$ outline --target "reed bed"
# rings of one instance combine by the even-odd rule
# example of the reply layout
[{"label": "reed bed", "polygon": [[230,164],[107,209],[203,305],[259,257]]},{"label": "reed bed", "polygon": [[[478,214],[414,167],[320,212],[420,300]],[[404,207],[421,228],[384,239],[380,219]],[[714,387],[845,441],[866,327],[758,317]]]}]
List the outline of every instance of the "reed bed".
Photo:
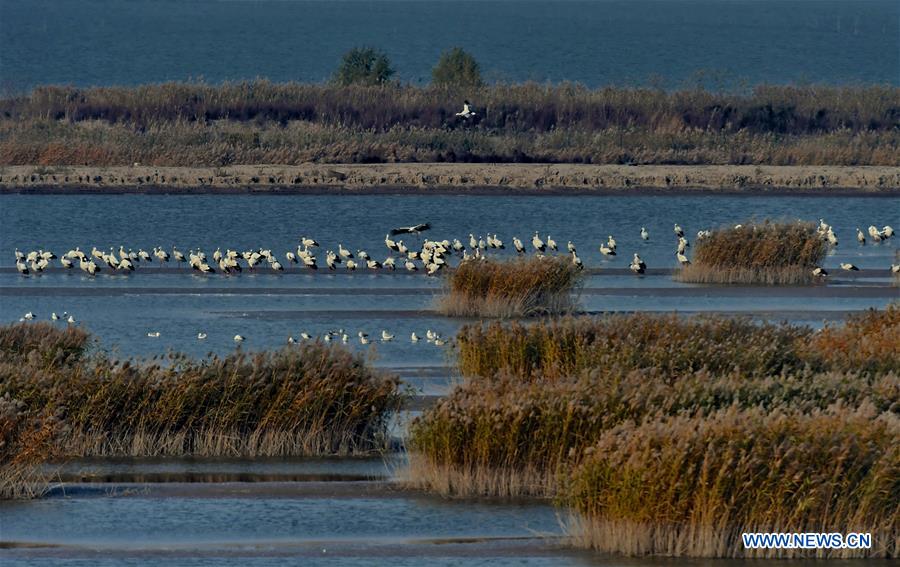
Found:
[{"label": "reed bed", "polygon": [[[900,546],[900,305],[872,311],[818,331],[787,325],[766,325],[738,319],[641,315],[565,319],[524,324],[470,325],[460,331],[458,351],[465,381],[410,426],[411,484],[449,496],[552,497],[569,511],[571,544],[619,554],[719,557],[819,556],[824,557],[897,557]],[[809,532],[872,532],[872,550],[767,551],[743,549],[741,532]]]},{"label": "reed bed", "polygon": [[680,269],[674,278],[680,281],[698,283],[789,285],[802,285],[811,283],[815,277],[812,273],[813,269],[822,262],[827,252],[827,243],[817,231],[815,223],[803,222],[773,222],[768,220],[758,223],[749,223],[732,227],[724,227],[714,231],[708,236],[696,242],[692,263]]},{"label": "reed bed", "polygon": [[[574,85],[498,85],[473,89],[285,84],[258,82],[218,85],[172,83],[125,88],[39,87],[27,95],[0,99],[0,165],[92,165],[225,166],[233,164],[263,164],[403,162],[507,162],[820,165],[900,165],[900,134],[896,129],[900,90],[894,87],[759,87],[743,95],[690,90],[669,92],[651,89],[608,88],[592,90]],[[453,116],[464,97],[478,102],[478,124],[461,123]]]},{"label": "reed bed", "polygon": [[[367,367],[364,359],[343,347],[314,343],[272,352],[248,353],[238,351],[226,356],[195,360],[175,354],[150,360],[111,361],[99,353],[84,359],[56,357],[50,366],[33,354],[47,349],[46,344],[69,340],[75,332],[59,330],[46,323],[31,323],[0,328],[0,393],[16,398],[29,413],[54,415],[63,426],[53,441],[60,456],[158,455],[239,456],[336,455],[380,452],[388,445],[387,421],[404,400],[397,377]],[[41,345],[23,356],[28,362],[21,364],[21,358],[30,346]],[[38,343],[31,340],[43,334],[47,336]],[[26,339],[17,342],[8,336]]]},{"label": "reed bed", "polygon": [[573,312],[578,300],[573,296],[582,280],[580,270],[565,257],[529,257],[505,261],[490,259],[472,259],[461,262],[448,276],[445,292],[437,301],[438,311],[444,315],[458,317],[496,317],[505,318],[563,314]]},{"label": "reed bed", "polygon": [[811,334],[809,328],[754,322],[748,319],[707,316],[681,317],[674,315],[633,314],[598,317],[570,317],[527,324],[516,322],[465,325],[457,336],[458,367],[464,376],[489,379],[503,371],[525,380],[554,381],[571,377],[586,369],[623,368],[657,368],[669,375],[705,369],[720,373],[738,369],[751,375],[777,374],[784,368],[802,364],[795,346]]},{"label": "reed bed", "polygon": [[[588,451],[587,457],[572,471],[567,501],[578,515],[574,525],[577,545],[621,554],[716,557],[897,557],[900,548],[900,419],[896,414],[879,414],[870,408],[833,408],[808,414],[791,411],[766,412],[760,409],[728,409],[705,417],[667,417],[641,423],[626,423],[606,431]],[[800,550],[796,549],[744,549],[741,532],[871,532],[873,549]]]}]

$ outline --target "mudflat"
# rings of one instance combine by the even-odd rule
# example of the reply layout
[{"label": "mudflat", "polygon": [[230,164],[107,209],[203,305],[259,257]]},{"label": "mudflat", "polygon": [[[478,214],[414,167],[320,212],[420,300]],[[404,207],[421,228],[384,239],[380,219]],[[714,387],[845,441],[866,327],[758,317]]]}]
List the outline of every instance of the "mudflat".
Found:
[{"label": "mudflat", "polygon": [[390,192],[427,193],[436,192],[559,193],[644,191],[780,192],[900,194],[900,167],[882,166],[792,166],[718,165],[686,166],[664,165],[513,164],[474,163],[323,164],[312,163],[298,166],[274,165],[239,165],[223,167],[161,167],[142,165],[101,167],[87,166],[0,166],[0,193],[71,193],[75,192],[136,193],[253,193]]}]

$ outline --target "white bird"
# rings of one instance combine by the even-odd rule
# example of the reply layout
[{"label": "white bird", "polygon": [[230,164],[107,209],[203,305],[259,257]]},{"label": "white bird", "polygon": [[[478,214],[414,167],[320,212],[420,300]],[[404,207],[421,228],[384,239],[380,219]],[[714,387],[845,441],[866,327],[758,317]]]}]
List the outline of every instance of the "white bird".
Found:
[{"label": "white bird", "polygon": [[891,273],[894,274],[900,274],[900,264],[891,264]]},{"label": "white bird", "polygon": [[24,319],[27,320],[33,320],[35,317],[34,313],[29,311],[24,315]]},{"label": "white bird", "polygon": [[476,116],[476,114],[471,108],[470,102],[468,100],[464,100],[463,108],[462,111],[456,113],[456,116],[462,117],[464,119],[468,119],[472,117]]},{"label": "white bird", "polygon": [[642,227],[641,230],[640,234],[641,238],[645,241],[649,240],[649,233],[645,227]]},{"label": "white bird", "polygon": [[197,335],[197,339],[200,340],[204,340],[207,338],[207,334],[202,332],[199,332]]},{"label": "white bird", "polygon": [[29,273],[29,269],[27,265],[24,261],[17,261],[16,264],[16,268],[18,272],[22,275],[28,275]]},{"label": "white bird", "polygon": [[608,238],[607,245],[610,249],[615,250],[616,250],[617,246],[616,240],[614,239],[612,235],[608,235]]},{"label": "white bird", "polygon": [[59,319],[59,316],[55,313],[57,312],[52,312],[51,316],[51,320],[55,321]]},{"label": "white bird", "polygon": [[306,332],[302,332],[301,331],[300,336],[303,340],[309,340],[312,338],[310,334]]},{"label": "white bird", "polygon": [[549,249],[554,251],[558,250],[557,244],[555,240],[554,241],[548,233],[546,244]]},{"label": "white bird", "polygon": [[300,241],[304,246],[308,248],[317,247],[319,246],[319,243],[314,239],[306,237],[301,237]]},{"label": "white bird", "polygon": [[616,251],[605,244],[601,243],[599,250],[604,256],[614,256],[616,255]]},{"label": "white bird", "polygon": [[673,230],[677,237],[682,237],[684,236],[684,232],[682,228],[677,222],[674,226]]},{"label": "white bird", "polygon": [[513,243],[515,250],[516,248],[517,253],[521,254],[525,253],[525,248],[522,242],[518,237],[514,237],[513,239]]},{"label": "white bird", "polygon": [[681,265],[689,265],[690,263],[689,259],[686,256],[683,252],[677,252],[676,254],[676,258]]},{"label": "white bird", "polygon": [[858,227],[856,228],[857,232],[857,240],[861,245],[865,245],[866,243],[866,239],[864,234]]},{"label": "white bird", "polygon": [[576,252],[576,248],[572,241],[568,241],[567,244],[567,249],[569,253],[574,253]]},{"label": "white bird", "polygon": [[812,269],[812,275],[815,277],[824,277],[828,276],[828,272],[824,269],[820,267],[816,267],[813,271]]},{"label": "white bird", "polygon": [[419,338],[415,332],[412,332],[410,336],[410,339],[412,343],[416,343],[419,342],[420,339]]},{"label": "white bird", "polygon": [[408,261],[405,261],[404,266],[407,271],[414,272],[418,270],[417,266],[410,260],[406,260]]},{"label": "white bird", "polygon": [[842,269],[846,271],[859,271],[859,268],[854,265],[855,264],[849,263],[840,263],[841,270]]},{"label": "white bird", "polygon": [[353,254],[348,249],[344,248],[342,244],[339,244],[338,251],[339,256],[343,258],[348,259],[353,258]]},{"label": "white bird", "polygon": [[346,265],[346,269],[352,271],[353,271],[357,268],[357,264],[352,260],[347,260]]},{"label": "white bird", "polygon": [[632,262],[629,267],[632,272],[639,274],[643,274],[646,269],[646,265],[637,253],[634,253]]},{"label": "white bird", "polygon": [[370,339],[369,339],[367,334],[361,331],[358,332],[358,337],[360,341],[361,344],[366,345],[370,343]]},{"label": "white bird", "polygon": [[895,232],[893,228],[889,225],[885,225],[882,229],[881,233],[884,238],[892,238]]},{"label": "white bird", "polygon": [[245,337],[239,334],[237,334],[233,337],[233,341],[239,343],[245,341]]},{"label": "white bird", "polygon": [[382,342],[389,342],[393,340],[395,336],[394,334],[389,334],[387,330],[382,330],[381,334]]},{"label": "white bird", "polygon": [[573,265],[574,265],[578,268],[582,270],[583,266],[582,260],[578,257],[576,252],[572,251],[571,253]]},{"label": "white bird", "polygon": [[152,338],[156,338],[160,337],[160,332],[158,331],[154,331],[156,332],[149,332],[148,331],[147,336]]},{"label": "white bird", "polygon": [[76,322],[73,316],[71,315],[69,315],[66,321],[67,321],[68,324],[75,324]]},{"label": "white bird", "polygon": [[542,252],[545,250],[545,244],[540,238],[536,230],[532,239],[532,245],[537,251]]}]

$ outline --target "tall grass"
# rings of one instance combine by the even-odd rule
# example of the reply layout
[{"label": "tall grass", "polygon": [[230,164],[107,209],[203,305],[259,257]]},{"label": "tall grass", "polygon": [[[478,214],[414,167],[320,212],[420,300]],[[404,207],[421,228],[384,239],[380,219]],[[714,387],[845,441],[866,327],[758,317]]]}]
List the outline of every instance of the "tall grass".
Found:
[{"label": "tall grass", "polygon": [[437,299],[437,309],[444,315],[466,317],[527,317],[539,315],[555,315],[572,312],[578,301],[573,295],[581,281],[581,271],[566,258],[537,256],[504,261],[491,259],[472,259],[461,262],[448,276],[445,293]]},{"label": "tall grass", "polygon": [[[388,442],[387,421],[403,400],[397,377],[369,368],[361,357],[341,347],[314,343],[273,352],[238,353],[196,361],[178,354],[147,361],[134,360],[112,361],[99,355],[47,365],[36,353],[47,349],[47,343],[64,342],[72,331],[60,331],[45,323],[0,327],[0,394],[8,394],[32,414],[51,414],[64,425],[54,441],[60,456],[125,455],[269,456],[364,453],[383,450]],[[43,333],[46,337],[38,350],[31,339]],[[13,341],[10,336],[29,340]]]},{"label": "tall grass", "polygon": [[[557,495],[562,477],[583,458],[585,450],[612,428],[627,422],[639,423],[668,416],[706,416],[728,407],[811,413],[839,403],[849,408],[868,406],[877,412],[900,414],[900,347],[898,306],[850,320],[843,330],[836,328],[818,332],[789,325],[757,325],[749,321],[712,317],[682,319],[672,316],[631,315],[599,319],[575,318],[531,324],[470,326],[460,331],[458,353],[465,382],[411,425],[412,483],[449,495]],[[859,364],[858,358],[840,356],[832,347],[839,335],[845,348],[852,351],[862,344],[877,343],[872,364]]]},{"label": "tall grass", "polygon": [[675,278],[685,282],[708,283],[795,284],[809,284],[814,278],[812,271],[825,257],[828,243],[817,233],[815,224],[806,222],[779,222],[764,221],[760,223],[749,223],[715,230],[708,236],[696,242],[692,263],[679,270]]},{"label": "tall grass", "polygon": [[[900,165],[900,134],[896,130],[900,93],[896,87],[759,87],[747,95],[712,93],[699,90],[668,92],[650,89],[588,89],[573,85],[500,85],[475,89],[312,85],[260,82],[214,85],[178,83],[108,88],[41,87],[26,96],[0,99],[0,165],[129,165],[136,161],[147,165],[218,166],[242,164],[325,162],[526,162],[821,165]],[[477,126],[461,124],[454,116],[463,97],[476,101],[480,117]]]},{"label": "tall grass", "polygon": [[[725,557],[774,557],[797,556],[838,557],[896,557],[900,550],[900,419],[896,414],[877,414],[870,408],[849,409],[838,407],[806,414],[793,411],[766,412],[758,408],[743,410],[732,408],[704,417],[668,417],[640,423],[625,423],[602,434],[582,463],[573,470],[567,500],[580,517],[576,523],[576,543],[602,551],[638,555]],[[873,549],[799,550],[760,550],[744,549],[741,532],[822,532],[871,532]]]},{"label": "tall grass", "polygon": [[735,369],[754,375],[777,373],[783,368],[797,365],[799,361],[796,345],[811,334],[809,328],[765,323],[759,324],[747,319],[700,316],[687,318],[674,315],[632,314],[601,317],[570,317],[531,324],[511,323],[472,324],[462,327],[457,338],[459,369],[464,376],[489,378],[504,370],[524,380],[554,381],[571,377],[586,369],[613,369],[657,368],[669,375],[706,369],[716,372],[725,372]]}]

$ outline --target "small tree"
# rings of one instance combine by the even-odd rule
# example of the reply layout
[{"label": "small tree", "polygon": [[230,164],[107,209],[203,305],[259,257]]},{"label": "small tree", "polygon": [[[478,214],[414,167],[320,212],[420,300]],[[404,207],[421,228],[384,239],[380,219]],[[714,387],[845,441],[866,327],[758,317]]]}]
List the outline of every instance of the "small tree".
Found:
[{"label": "small tree", "polygon": [[343,86],[355,84],[366,85],[379,85],[387,83],[395,71],[390,65],[390,61],[385,53],[370,47],[354,48],[343,55],[341,63],[334,76],[334,82]]},{"label": "small tree", "polygon": [[432,71],[432,79],[434,84],[440,86],[479,87],[483,85],[479,65],[472,55],[457,47],[443,52],[437,64]]}]

